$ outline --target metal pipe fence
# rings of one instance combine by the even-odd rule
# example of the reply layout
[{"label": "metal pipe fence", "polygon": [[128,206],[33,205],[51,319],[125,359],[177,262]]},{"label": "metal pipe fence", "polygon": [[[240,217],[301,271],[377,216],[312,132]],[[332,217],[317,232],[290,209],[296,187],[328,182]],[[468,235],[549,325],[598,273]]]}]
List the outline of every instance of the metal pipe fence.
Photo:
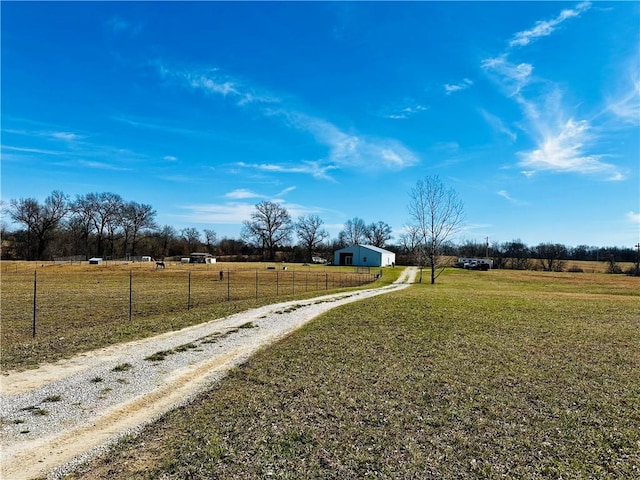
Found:
[{"label": "metal pipe fence", "polygon": [[359,286],[370,283],[376,279],[376,275],[354,271],[310,271],[269,269],[265,270],[253,269],[235,270],[220,268],[196,269],[137,270],[62,272],[39,270],[28,273],[3,273],[1,297],[3,339],[34,337],[54,334],[59,325],[83,327],[102,322],[133,323],[138,318],[172,314],[225,302],[268,299],[275,301],[280,297]]}]

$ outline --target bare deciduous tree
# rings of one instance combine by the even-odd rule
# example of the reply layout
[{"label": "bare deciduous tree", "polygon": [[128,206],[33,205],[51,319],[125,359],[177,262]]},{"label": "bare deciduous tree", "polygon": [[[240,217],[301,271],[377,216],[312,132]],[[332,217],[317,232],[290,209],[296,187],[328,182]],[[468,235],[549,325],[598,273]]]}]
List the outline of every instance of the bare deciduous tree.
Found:
[{"label": "bare deciduous tree", "polygon": [[321,228],[324,222],[316,215],[310,215],[306,216],[300,216],[295,226],[296,233],[300,241],[300,243],[305,249],[307,257],[307,261],[312,261],[313,251],[315,249],[325,241],[329,236],[328,232]]},{"label": "bare deciduous tree", "polygon": [[[462,226],[464,219],[464,207],[455,190],[446,188],[438,176],[427,176],[423,180],[419,180],[410,193],[410,201],[408,208],[412,226],[417,230],[419,237],[418,253],[420,260],[420,265],[429,264],[431,271],[431,284],[433,284],[442,271],[443,267],[440,262],[440,251],[442,247]],[[435,274],[439,268],[440,272]]]},{"label": "bare deciduous tree", "polygon": [[159,239],[160,247],[159,249],[161,258],[163,258],[169,254],[170,248],[171,243],[177,239],[178,235],[176,230],[173,226],[167,225],[162,226],[157,234]]},{"label": "bare deciduous tree", "polygon": [[551,272],[558,272],[563,270],[564,266],[564,260],[567,255],[567,250],[565,246],[560,244],[542,243],[536,247],[536,251],[543,270]]},{"label": "bare deciduous tree", "polygon": [[339,241],[344,246],[361,244],[366,239],[367,227],[365,221],[355,216],[353,219],[349,220],[345,223],[344,228],[339,234]]},{"label": "bare deciduous tree", "polygon": [[392,231],[391,227],[383,221],[379,221],[376,223],[372,223],[368,226],[366,231],[365,236],[370,245],[377,247],[382,248],[386,245],[387,241],[391,240],[394,237],[391,235]]},{"label": "bare deciduous tree", "polygon": [[498,242],[494,241],[491,246],[493,264],[492,268],[499,269],[505,268],[507,263],[506,250],[505,245]]},{"label": "bare deciduous tree", "polygon": [[291,218],[286,208],[277,203],[268,201],[264,201],[255,205],[255,210],[251,215],[251,219],[243,221],[243,225],[241,233],[242,238],[248,243],[261,248],[268,259],[272,261],[275,257],[275,252],[276,248],[290,241],[293,225]]},{"label": "bare deciduous tree", "polygon": [[130,242],[131,245],[131,255],[135,256],[136,252],[136,247],[139,240],[139,236],[142,231],[146,229],[156,229],[155,218],[156,212],[151,205],[136,203],[138,202],[128,202],[122,206],[120,213],[120,221],[124,234],[123,253],[125,253]]},{"label": "bare deciduous tree", "polygon": [[186,250],[183,249],[183,254],[187,254],[195,252],[199,245],[201,241],[201,237],[199,231],[194,227],[188,227],[181,230],[180,233],[181,239],[184,243],[186,247]]},{"label": "bare deciduous tree", "polygon": [[218,251],[220,255],[241,255],[243,252],[246,246],[245,242],[241,240],[227,238],[225,237],[220,240],[218,244]]},{"label": "bare deciduous tree", "polygon": [[88,227],[92,229],[87,231],[87,239],[92,230],[95,231],[97,244],[97,255],[101,257],[104,253],[104,243],[105,231],[111,241],[117,225],[119,221],[119,216],[124,203],[120,195],[108,192],[101,193],[90,193],[83,196],[78,196],[72,207],[75,214],[81,217]]},{"label": "bare deciduous tree", "polygon": [[9,208],[9,214],[11,219],[17,223],[24,225],[27,230],[27,249],[30,259],[41,259],[51,238],[53,232],[59,225],[61,221],[69,211],[68,200],[66,196],[60,191],[55,190],[45,200],[42,205],[35,199],[31,198],[15,200],[11,200]]},{"label": "bare deciduous tree", "polygon": [[403,232],[399,238],[400,246],[402,253],[409,256],[411,262],[419,263],[419,259],[418,255],[421,236],[418,227],[411,225],[406,225]]},{"label": "bare deciduous tree", "polygon": [[90,251],[90,238],[93,228],[92,216],[93,211],[91,203],[87,196],[77,196],[76,200],[71,205],[72,216],[71,223],[73,230],[80,234],[82,238],[83,252],[86,260],[88,260]]},{"label": "bare deciduous tree", "polygon": [[211,229],[205,229],[203,230],[205,237],[205,241],[209,255],[214,253],[214,247],[216,243],[217,237],[217,235],[215,231]]},{"label": "bare deciduous tree", "polygon": [[530,251],[526,244],[519,239],[518,239],[505,243],[505,256],[510,259],[510,266],[512,269],[525,270],[531,269]]}]

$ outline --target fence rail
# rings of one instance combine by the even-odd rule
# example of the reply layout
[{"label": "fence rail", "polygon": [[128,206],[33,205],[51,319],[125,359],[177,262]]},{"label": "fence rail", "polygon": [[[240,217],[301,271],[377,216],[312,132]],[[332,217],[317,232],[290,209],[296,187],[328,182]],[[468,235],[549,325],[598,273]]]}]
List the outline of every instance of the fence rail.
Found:
[{"label": "fence rail", "polygon": [[3,270],[1,299],[3,339],[36,337],[42,335],[53,335],[63,321],[66,328],[75,325],[79,328],[104,321],[121,323],[162,314],[170,314],[225,302],[281,297],[304,293],[359,286],[372,282],[377,276],[354,271],[315,271],[270,269],[225,269],[220,267],[213,269],[137,269],[112,271],[101,269],[72,272],[41,269],[27,273],[20,271],[13,273]]}]

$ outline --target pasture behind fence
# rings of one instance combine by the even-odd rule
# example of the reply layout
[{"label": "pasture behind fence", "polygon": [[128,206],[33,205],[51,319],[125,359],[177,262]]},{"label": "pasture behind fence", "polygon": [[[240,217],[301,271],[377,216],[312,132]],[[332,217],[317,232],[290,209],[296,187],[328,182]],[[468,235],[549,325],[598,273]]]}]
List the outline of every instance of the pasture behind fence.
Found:
[{"label": "pasture behind fence", "polygon": [[56,326],[64,322],[66,326],[74,325],[81,329],[105,322],[132,322],[137,318],[171,314],[220,303],[247,300],[285,297],[291,295],[360,286],[374,281],[377,276],[370,273],[359,273],[355,270],[335,271],[268,269],[229,269],[218,264],[217,268],[169,269],[123,269],[111,270],[97,267],[93,270],[73,271],[40,269],[29,273],[4,273],[2,280],[2,325],[4,338],[21,338],[55,334]]}]

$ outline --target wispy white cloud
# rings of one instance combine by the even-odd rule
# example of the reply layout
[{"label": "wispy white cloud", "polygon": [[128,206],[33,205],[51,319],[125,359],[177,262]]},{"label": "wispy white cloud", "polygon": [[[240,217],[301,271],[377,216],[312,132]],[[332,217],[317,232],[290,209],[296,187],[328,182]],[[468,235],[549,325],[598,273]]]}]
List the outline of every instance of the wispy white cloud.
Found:
[{"label": "wispy white cloud", "polygon": [[501,190],[497,192],[498,195],[510,201],[513,201],[513,199],[506,190]]},{"label": "wispy white cloud", "polygon": [[292,186],[293,187],[288,187],[284,189],[276,194],[276,197],[282,197],[295,190],[296,190],[296,187]]},{"label": "wispy white cloud", "polygon": [[328,160],[333,164],[341,168],[347,168],[360,167],[368,170],[377,169],[401,169],[419,163],[416,155],[399,142],[393,139],[378,139],[344,132],[328,121],[297,112],[278,111],[294,127],[307,132],[313,135],[317,141],[329,148]]},{"label": "wispy white cloud", "polygon": [[170,175],[159,175],[158,178],[165,181],[173,183],[194,183],[194,176],[192,176],[181,174],[172,174]]},{"label": "wispy white cloud", "polygon": [[608,180],[624,180],[624,175],[613,165],[602,161],[602,155],[588,154],[586,150],[590,143],[594,142],[595,138],[587,121],[576,121],[570,119],[555,131],[546,135],[539,141],[536,149],[520,153],[521,159],[519,165],[527,169],[527,173],[539,171],[572,172],[586,174],[601,174]]},{"label": "wispy white cloud", "polygon": [[628,81],[624,86],[620,88],[620,92],[616,95],[608,99],[606,109],[614,115],[624,123],[636,126],[640,125],[640,81],[637,63],[638,60],[636,56],[633,68],[630,68],[630,75],[627,77]]},{"label": "wispy white cloud", "polygon": [[[562,22],[579,15],[590,8],[590,2],[582,2],[572,9],[562,10],[554,19],[536,22],[534,28],[516,33],[509,45],[509,49],[497,56],[483,60],[481,66],[522,109],[523,121],[519,122],[519,127],[533,139],[534,146],[531,150],[519,152],[519,166],[523,168],[523,174],[531,176],[540,171],[563,173],[574,173],[600,176],[607,180],[622,180],[625,176],[616,166],[602,160],[607,156],[602,153],[595,153],[598,137],[588,120],[575,118],[562,103],[563,94],[551,81],[533,77],[534,66],[526,62],[514,63],[509,58],[510,49],[524,46],[538,38],[551,35]],[[486,120],[496,128],[501,128],[500,124],[488,114],[483,114]],[[516,139],[515,134],[507,129],[504,133],[510,132],[512,139]],[[626,107],[620,110],[626,111],[627,100],[620,103]]]},{"label": "wispy white cloud", "polygon": [[64,131],[39,130],[28,130],[6,129],[2,129],[3,132],[15,134],[29,137],[44,138],[56,140],[61,140],[69,142],[77,141],[86,138],[85,136],[76,133]]},{"label": "wispy white cloud", "polygon": [[86,160],[79,160],[78,163],[80,165],[89,168],[105,170],[120,171],[130,171],[131,168],[114,165],[109,163],[96,161]]},{"label": "wispy white cloud", "polygon": [[259,198],[265,198],[265,196],[246,189],[237,189],[232,191],[225,194],[225,198],[236,199]]},{"label": "wispy white cloud", "polygon": [[265,172],[278,173],[309,174],[318,179],[329,180],[333,180],[333,178],[327,173],[338,168],[333,165],[324,165],[317,161],[303,161],[299,164],[293,165],[285,165],[269,163],[252,163],[238,162],[236,166]]},{"label": "wispy white cloud", "polygon": [[112,116],[111,119],[113,120],[133,127],[147,129],[170,133],[195,137],[207,137],[211,135],[211,131],[197,130],[154,122],[147,119],[141,119],[122,116]]},{"label": "wispy white cloud", "polygon": [[307,173],[319,179],[332,179],[328,172],[337,168],[400,169],[419,163],[417,156],[395,139],[381,139],[345,132],[329,121],[309,115],[287,105],[277,96],[267,93],[257,93],[256,89],[221,73],[216,68],[205,71],[174,71],[163,65],[158,65],[162,77],[176,79],[193,90],[199,90],[212,94],[236,99],[237,106],[253,106],[263,116],[282,120],[287,126],[310,134],[321,144],[328,148],[328,156],[311,161],[307,160],[293,166],[274,164],[255,164],[250,166],[263,171],[290,173]]},{"label": "wispy white cloud", "polygon": [[[117,171],[132,171],[130,165],[147,160],[148,156],[128,149],[115,146],[96,143],[88,140],[92,135],[83,133],[81,134],[39,123],[37,129],[14,130],[12,133],[27,137],[26,146],[18,146],[2,145],[3,159],[8,156],[3,152],[15,152],[15,155],[11,157],[11,161],[32,160],[44,155],[57,157],[55,165],[66,168],[73,169],[79,167],[84,168]],[[45,148],[51,145],[56,148]],[[31,145],[37,142],[36,147]]]},{"label": "wispy white cloud", "polygon": [[2,150],[6,150],[10,151],[26,153],[42,154],[47,155],[62,155],[66,152],[45,149],[25,147],[18,147],[7,145],[1,145]]},{"label": "wispy white cloud", "polygon": [[590,8],[591,2],[582,2],[572,9],[564,9],[554,18],[550,20],[538,21],[533,28],[516,33],[513,38],[509,43],[509,47],[519,47],[527,45],[536,39],[551,35],[562,23],[571,18],[576,17]]},{"label": "wispy white cloud", "polygon": [[[460,230],[460,234],[459,238],[461,239],[466,232],[473,232],[479,230],[484,230],[493,226],[492,224],[488,223],[466,223]],[[477,233],[472,236],[477,237]]]},{"label": "wispy white cloud", "polygon": [[255,209],[255,205],[250,203],[241,203],[213,204],[198,204],[186,205],[179,207],[187,213],[180,215],[176,215],[176,217],[190,224],[237,224],[245,219],[249,219],[251,214]]},{"label": "wispy white cloud", "polygon": [[234,83],[227,81],[221,81],[210,78],[203,75],[189,75],[188,78],[190,87],[203,90],[209,93],[218,94],[225,96],[230,95],[237,96],[241,96],[241,94]]},{"label": "wispy white cloud", "polygon": [[135,25],[117,16],[113,16],[105,22],[107,27],[112,33],[116,34],[127,33],[135,35],[139,34],[141,30],[141,25]]},{"label": "wispy white cloud", "polygon": [[504,54],[497,57],[485,59],[481,64],[482,68],[489,73],[496,74],[499,81],[507,91],[509,96],[518,95],[525,86],[531,81],[533,70],[533,66],[528,63],[523,63],[515,64],[509,61],[507,55]]},{"label": "wispy white cloud", "polygon": [[172,155],[167,155],[163,157],[163,160],[169,162],[175,162],[178,160],[177,157],[176,157]]},{"label": "wispy white cloud", "polygon": [[508,191],[504,190],[501,190],[496,193],[500,196],[505,199],[511,203],[515,205],[521,206],[528,205],[528,203],[517,199],[512,196]]},{"label": "wispy white cloud", "polygon": [[82,139],[83,137],[77,134],[70,132],[54,132],[50,134],[53,138],[66,141],[73,141]]},{"label": "wispy white cloud", "polygon": [[285,202],[280,197],[288,192],[292,188],[288,188],[274,196],[262,194],[243,189],[239,189],[226,194],[225,197],[235,201],[223,203],[196,204],[184,205],[179,208],[187,213],[175,216],[187,223],[194,224],[238,224],[245,220],[249,219],[255,211],[255,203],[251,202],[244,202],[241,200],[253,199],[261,201],[265,199],[278,203],[284,207],[293,218],[312,213],[320,213],[323,209],[312,206],[304,206],[294,203]]},{"label": "wispy white cloud", "polygon": [[427,111],[429,107],[419,104],[414,105],[388,108],[383,112],[380,115],[385,118],[397,120],[398,119],[407,119],[416,115],[421,112]]},{"label": "wispy white cloud", "polygon": [[467,89],[473,85],[473,81],[467,78],[465,78],[460,82],[456,84],[444,84],[444,88],[446,95],[449,95],[456,92]]},{"label": "wispy white cloud", "polygon": [[232,191],[225,194],[225,198],[236,200],[241,200],[253,198],[258,199],[270,199],[272,200],[284,197],[286,195],[296,189],[296,187],[292,186],[284,189],[274,195],[268,195],[259,193],[246,189],[237,189]]},{"label": "wispy white cloud", "polygon": [[640,224],[640,212],[629,211],[626,216],[629,221],[633,223]]},{"label": "wispy white cloud", "polygon": [[268,92],[258,92],[255,87],[251,87],[238,79],[222,74],[217,68],[201,69],[194,69],[190,70],[186,69],[178,70],[172,69],[163,65],[158,65],[159,73],[165,78],[171,79],[175,80],[191,89],[213,95],[219,95],[226,98],[234,99],[237,105],[241,106],[251,104],[275,104],[280,103],[280,99]]},{"label": "wispy white cloud", "polygon": [[490,113],[483,109],[480,109],[480,113],[484,118],[487,123],[496,131],[509,137],[511,141],[517,141],[517,134],[512,130],[506,126],[502,120],[498,117]]}]

